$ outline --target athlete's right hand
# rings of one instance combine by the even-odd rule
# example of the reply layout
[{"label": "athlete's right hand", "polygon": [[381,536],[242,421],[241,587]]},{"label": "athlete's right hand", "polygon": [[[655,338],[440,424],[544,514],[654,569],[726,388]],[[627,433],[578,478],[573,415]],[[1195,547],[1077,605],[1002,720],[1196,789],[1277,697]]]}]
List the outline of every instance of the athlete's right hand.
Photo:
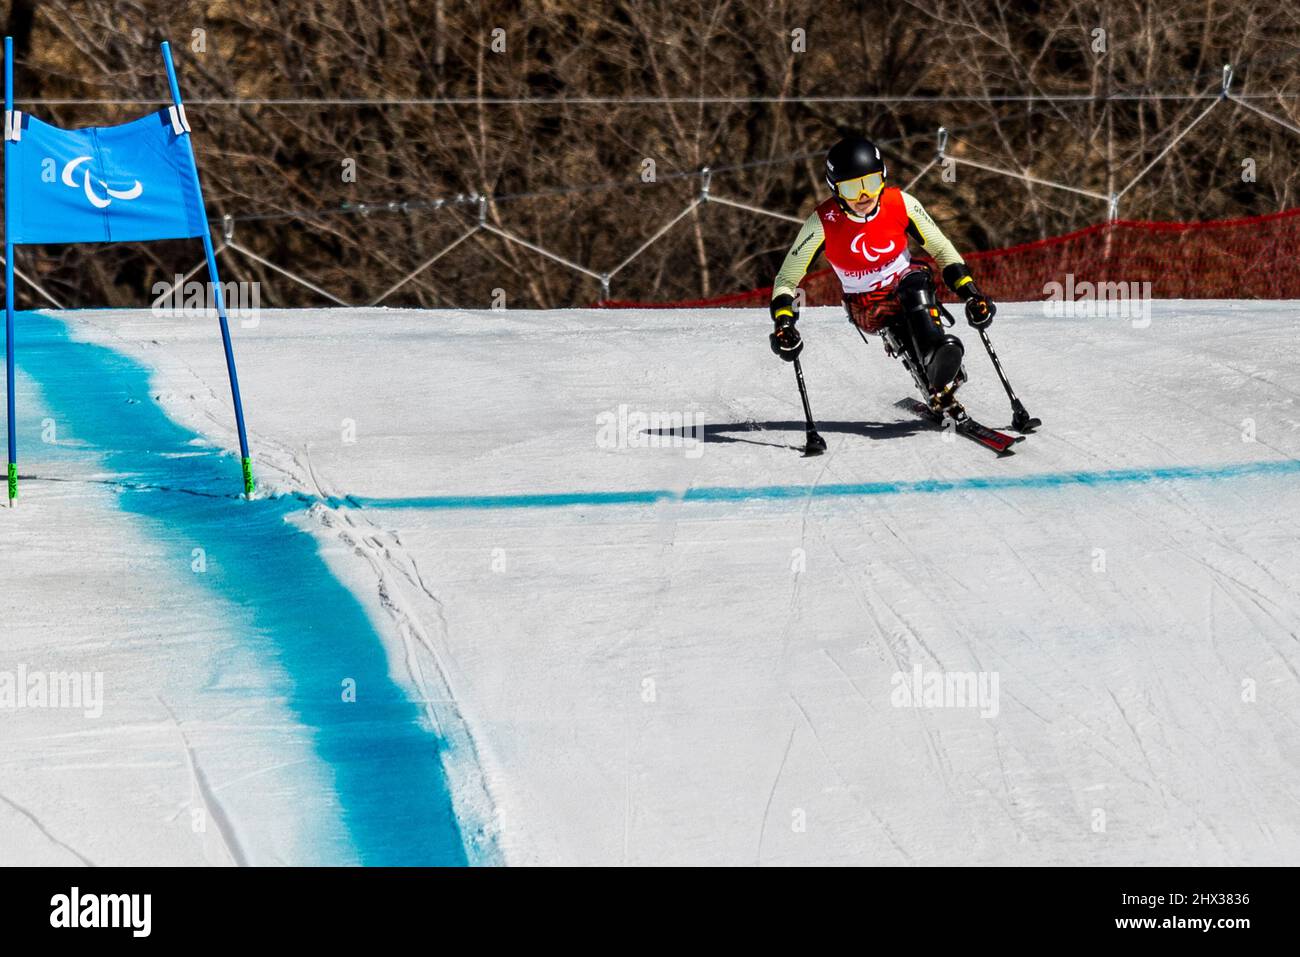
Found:
[{"label": "athlete's right hand", "polygon": [[773,353],[786,361],[792,361],[798,357],[803,347],[802,339],[796,328],[793,318],[783,317],[777,322],[774,332],[770,334],[769,339]]},{"label": "athlete's right hand", "polygon": [[770,303],[769,309],[772,320],[778,325],[784,320],[788,320],[792,323],[798,320],[798,305],[793,296],[786,294],[782,294],[773,298]]}]

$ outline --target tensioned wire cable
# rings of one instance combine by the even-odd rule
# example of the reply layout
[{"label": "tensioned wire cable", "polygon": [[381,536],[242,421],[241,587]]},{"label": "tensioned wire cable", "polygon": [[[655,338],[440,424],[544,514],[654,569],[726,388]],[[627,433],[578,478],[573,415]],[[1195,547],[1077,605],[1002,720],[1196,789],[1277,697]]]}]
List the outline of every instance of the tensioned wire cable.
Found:
[{"label": "tensioned wire cable", "polygon": [[[775,97],[444,97],[422,98],[265,98],[261,99],[191,98],[187,102],[192,105],[225,106],[397,106],[584,105],[837,104],[1021,104],[1045,106],[1123,102],[1190,101],[1218,96],[1214,90],[1197,93],[1150,92],[1146,83],[1108,94],[1010,94],[970,95],[936,94]],[[653,184],[636,179],[555,187],[486,196],[470,193],[435,199],[408,199],[347,202],[331,207],[246,214],[230,217],[233,222],[260,222],[319,219],[327,216],[417,212],[490,202],[494,204],[625,189],[701,178],[705,169],[669,172],[655,177]],[[820,157],[819,151],[792,153],[769,159],[707,167],[708,176],[721,175]],[[24,105],[166,105],[169,101],[149,99],[106,99],[47,98],[17,101]],[[1023,115],[993,118],[979,123],[947,128],[950,134],[966,133],[998,123],[1019,122],[1047,112],[1033,109]],[[1300,93],[1233,93],[1234,100],[1297,97]],[[1281,56],[1244,62],[1243,69],[1280,62],[1289,57]],[[927,134],[915,134],[875,141],[883,147]],[[1220,72],[1207,69],[1193,77],[1182,78],[1184,83]]]},{"label": "tensioned wire cable", "polygon": [[[326,209],[285,211],[232,217],[237,222],[248,222],[319,218],[332,215],[368,215],[381,212],[400,213],[474,205],[487,201],[494,204],[624,189],[649,185],[639,180],[615,180],[602,183],[555,187],[482,197],[476,194],[465,194],[434,200],[394,200],[348,203]],[[1017,97],[954,97],[936,94],[913,97],[820,98],[816,97],[758,98],[741,102],[764,102],[788,104],[837,102],[843,103],[897,102],[1026,103],[1031,106],[1172,100],[1191,101],[1217,97],[1219,93],[1213,89],[1193,94],[1152,93],[1142,88],[1151,84],[1145,83],[1112,92],[1109,96],[1073,95],[1061,101],[1054,96],[1025,95]],[[800,152],[764,160],[707,167],[711,176],[800,161],[820,156],[820,152]],[[993,118],[977,123],[947,128],[950,134],[966,133],[1000,123],[1017,122],[1048,113],[1046,109],[1031,109],[1023,115]],[[702,177],[704,170],[672,171],[656,177],[654,183],[668,183]],[[1247,61],[1243,69],[1281,62],[1288,57],[1280,55],[1263,60]],[[1222,74],[1222,67],[1214,70],[1207,69],[1180,82],[1187,83]],[[893,145],[929,133],[875,140],[881,146]],[[1233,94],[1236,99],[1273,97],[1284,94]],[[678,98],[636,98],[636,102],[679,102]],[[704,102],[698,98],[683,98],[680,102]],[[528,102],[548,102],[547,98],[535,98]],[[566,102],[561,98],[551,98],[549,102]],[[718,102],[737,102],[722,97]]]},{"label": "tensioned wire cable", "polygon": [[[837,94],[818,96],[686,96],[513,96],[375,97],[267,97],[263,98],[189,97],[186,104],[227,107],[260,106],[329,107],[336,106],[401,107],[473,106],[662,105],[732,105],[755,104],[784,105],[812,104],[1007,103],[1121,102],[1199,99],[1203,94],[1150,90],[1153,81],[1145,81],[1108,94],[1078,93],[1013,93],[973,94],[927,93],[907,94]],[[15,100],[15,106],[47,105],[52,106],[169,106],[171,100],[151,98],[113,98],[101,99],[52,97]],[[1252,57],[1233,65],[1239,78],[1248,70],[1266,68],[1283,62],[1294,63],[1297,53],[1290,51],[1267,57]],[[1220,74],[1221,67],[1208,68],[1167,83],[1196,83]],[[1234,94],[1241,99],[1300,98],[1300,91]]]},{"label": "tensioned wire cable", "polygon": [[[543,188],[529,191],[483,196],[462,193],[434,200],[385,200],[349,202],[332,207],[234,215],[230,218],[235,223],[317,219],[340,215],[363,215],[416,212],[463,206],[476,206],[484,201],[496,204],[647,187],[664,183],[701,179],[707,173],[710,177],[823,157],[824,149],[788,154],[768,159],[689,170],[675,171],[656,176],[652,184],[636,179],[613,180],[600,183]],[[1028,118],[1032,113],[1008,118],[995,118],[948,129],[950,133],[966,133],[1000,123],[1018,122]],[[883,148],[922,138],[933,138],[935,133],[927,132],[873,140]],[[885,149],[899,160],[911,161]]]},{"label": "tensioned wire cable", "polygon": [[[810,104],[833,105],[869,104],[880,105],[926,103],[976,104],[995,103],[1087,103],[1196,100],[1205,94],[1188,93],[1031,94],[943,94],[809,96],[789,97],[751,96],[584,97],[452,97],[416,98],[186,98],[187,105],[234,107],[248,106],[311,107],[354,106],[358,107],[551,106],[686,105],[791,105]],[[170,101],[159,99],[121,99],[40,98],[15,100],[15,106],[166,106]],[[1237,94],[1247,99],[1300,98],[1300,91],[1267,93]]]},{"label": "tensioned wire cable", "polygon": [[[594,97],[539,96],[493,97],[467,96],[437,97],[349,97],[187,98],[187,104],[214,106],[249,106],[256,105],[308,107],[319,106],[510,106],[621,105],[795,104],[802,103],[845,104],[946,102],[959,103],[1001,102],[1063,102],[1196,99],[1197,94],[1150,91],[1151,80],[1106,95],[1060,93],[1032,94],[1005,93],[984,95],[968,94],[898,94],[802,96],[604,96]],[[139,98],[90,99],[74,98],[34,98],[16,101],[16,105],[171,105],[171,100]],[[1247,57],[1234,65],[1238,73],[1295,61],[1296,51],[1287,51],[1268,56]],[[1208,68],[1169,83],[1194,83],[1218,74],[1220,67]],[[1276,96],[1297,97],[1298,92],[1241,94],[1242,99],[1264,99]],[[1121,43],[1107,48],[1106,56],[1117,56],[1123,48]]]}]

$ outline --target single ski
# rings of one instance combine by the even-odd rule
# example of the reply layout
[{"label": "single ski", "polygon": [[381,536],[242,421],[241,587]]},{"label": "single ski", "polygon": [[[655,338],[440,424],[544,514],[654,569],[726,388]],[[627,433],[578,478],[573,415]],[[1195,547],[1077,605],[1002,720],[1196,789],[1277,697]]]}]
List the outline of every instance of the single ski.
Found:
[{"label": "single ski", "polygon": [[[956,432],[1003,456],[1014,454],[1013,445],[1025,439],[1023,435],[1014,436],[989,428],[971,418],[959,404],[955,403],[956,412],[952,414],[953,427]],[[939,427],[944,427],[944,417],[917,399],[907,398],[896,403],[897,407],[905,409]]]}]

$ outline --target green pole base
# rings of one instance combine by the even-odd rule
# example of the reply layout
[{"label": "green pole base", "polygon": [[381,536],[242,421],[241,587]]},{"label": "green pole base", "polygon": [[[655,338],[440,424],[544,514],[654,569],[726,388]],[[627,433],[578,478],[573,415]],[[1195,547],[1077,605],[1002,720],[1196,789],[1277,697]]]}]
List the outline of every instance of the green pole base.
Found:
[{"label": "green pole base", "polygon": [[251,457],[246,457],[242,459],[242,469],[245,495],[250,498],[253,496],[256,487],[252,469]]},{"label": "green pole base", "polygon": [[8,497],[11,504],[16,500],[18,493],[18,476],[16,463],[9,463],[8,468]]}]

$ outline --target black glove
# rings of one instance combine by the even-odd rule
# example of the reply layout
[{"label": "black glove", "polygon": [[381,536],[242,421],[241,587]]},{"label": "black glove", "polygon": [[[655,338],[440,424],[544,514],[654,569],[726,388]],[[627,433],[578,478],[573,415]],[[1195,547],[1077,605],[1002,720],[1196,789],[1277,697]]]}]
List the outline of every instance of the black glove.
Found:
[{"label": "black glove", "polygon": [[769,310],[774,323],[779,325],[785,318],[794,323],[798,318],[798,306],[793,295],[783,294],[774,297],[770,303]]},{"label": "black glove", "polygon": [[966,300],[965,307],[967,320],[971,327],[982,330],[990,325],[996,312],[996,307],[992,300],[977,290],[972,290],[971,296]]},{"label": "black glove", "polygon": [[803,347],[801,336],[797,330],[793,319],[783,317],[777,324],[774,332],[770,334],[769,339],[773,353],[786,361],[792,361],[798,357]]},{"label": "black glove", "polygon": [[786,294],[774,297],[770,304],[770,312],[776,328],[769,338],[772,352],[786,361],[793,361],[802,351],[802,339],[795,326],[798,316],[796,304],[793,296]]},{"label": "black glove", "polygon": [[984,329],[990,324],[996,312],[996,307],[992,300],[979,291],[973,280],[969,269],[964,262],[950,263],[943,271],[943,279],[950,289],[965,301],[965,309],[968,322],[973,328]]}]

